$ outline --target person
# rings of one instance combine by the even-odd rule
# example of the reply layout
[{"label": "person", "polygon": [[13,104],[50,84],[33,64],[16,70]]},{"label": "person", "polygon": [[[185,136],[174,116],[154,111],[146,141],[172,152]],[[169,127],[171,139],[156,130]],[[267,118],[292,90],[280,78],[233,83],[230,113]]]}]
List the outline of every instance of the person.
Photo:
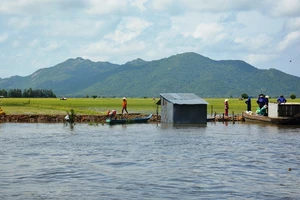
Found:
[{"label": "person", "polygon": [[0,106],[0,115],[5,115],[5,113],[1,108]]},{"label": "person", "polygon": [[111,120],[113,118],[116,119],[117,114],[116,110],[111,110],[113,111],[108,110],[107,116],[110,117]]},{"label": "person", "polygon": [[251,98],[249,95],[248,98],[245,102],[247,105],[247,111],[251,111]]},{"label": "person", "polygon": [[124,111],[128,114],[127,107],[127,101],[125,97],[123,97],[122,108],[122,115]]},{"label": "person", "polygon": [[287,101],[282,94],[277,100],[278,104],[286,103]]},{"label": "person", "polygon": [[260,109],[262,109],[266,102],[265,100],[265,96],[262,94],[260,94],[256,102],[257,102],[258,105]]},{"label": "person", "polygon": [[224,103],[225,115],[225,116],[229,116],[228,115],[229,106],[228,99],[225,99]]},{"label": "person", "polygon": [[269,97],[267,94],[265,97],[265,103],[266,107],[265,116],[268,116],[268,111],[269,101]]},{"label": "person", "polygon": [[269,105],[269,96],[267,94],[265,97],[265,105],[269,106],[267,105]]},{"label": "person", "polygon": [[265,116],[266,114],[267,105],[265,105],[261,108],[258,107],[256,111],[256,114]]}]

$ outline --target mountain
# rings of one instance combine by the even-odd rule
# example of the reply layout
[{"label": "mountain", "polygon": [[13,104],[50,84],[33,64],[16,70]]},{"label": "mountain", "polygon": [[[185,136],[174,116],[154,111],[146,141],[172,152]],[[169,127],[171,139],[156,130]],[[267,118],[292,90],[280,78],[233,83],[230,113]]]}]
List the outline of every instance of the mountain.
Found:
[{"label": "mountain", "polygon": [[266,70],[258,69],[243,61],[237,60],[223,60],[217,61],[195,53],[190,52],[188,53],[179,54],[153,61],[145,61],[139,58],[121,65],[114,64],[107,62],[94,62],[90,60],[81,58],[69,59],[55,66],[47,68],[40,69],[28,76],[23,77],[15,76],[8,78],[0,79],[0,89],[51,89],[58,96],[63,96],[82,97],[95,95],[106,97],[118,97],[122,96],[131,97],[156,97],[161,93],[175,92],[186,93],[194,93],[202,97],[239,97],[245,93],[252,96],[256,96],[261,93],[276,97],[282,94],[288,96],[291,94],[300,94],[300,78],[282,72],[273,68]]}]

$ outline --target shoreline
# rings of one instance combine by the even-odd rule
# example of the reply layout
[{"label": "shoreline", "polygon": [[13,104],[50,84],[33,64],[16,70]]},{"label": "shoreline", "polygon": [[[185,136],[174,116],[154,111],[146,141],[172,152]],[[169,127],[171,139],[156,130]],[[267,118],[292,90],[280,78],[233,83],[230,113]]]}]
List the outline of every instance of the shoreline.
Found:
[{"label": "shoreline", "polygon": [[[9,115],[0,115],[0,123],[66,123],[65,117],[66,115],[59,114],[55,115],[49,114],[11,114]],[[75,115],[74,123],[106,123],[107,115]],[[244,120],[242,116],[242,115],[229,116],[217,115],[213,118],[208,118],[208,121],[213,122],[236,121],[242,121]],[[137,113],[132,113],[123,115],[121,114],[117,114],[117,118],[119,119],[126,118],[128,119],[144,117],[148,116],[148,115]],[[159,115],[153,114],[153,115],[149,121],[150,122],[160,122],[161,116]]]},{"label": "shoreline", "polygon": [[[58,114],[55,115],[51,114],[12,114],[8,115],[0,115],[0,123],[66,123],[67,121],[65,118],[66,115]],[[75,115],[74,122],[75,123],[105,123],[106,119],[107,119],[107,115]],[[132,114],[128,114],[124,115],[118,114],[117,117],[118,119],[127,118],[129,119],[134,118],[144,117],[148,115],[133,113]],[[160,116],[153,116],[152,117],[149,121],[160,121]]]}]

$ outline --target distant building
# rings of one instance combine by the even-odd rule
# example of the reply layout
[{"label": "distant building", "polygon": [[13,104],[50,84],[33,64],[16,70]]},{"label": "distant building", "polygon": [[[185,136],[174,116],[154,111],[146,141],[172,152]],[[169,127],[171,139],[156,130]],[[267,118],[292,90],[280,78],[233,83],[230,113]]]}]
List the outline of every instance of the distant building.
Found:
[{"label": "distant building", "polygon": [[159,100],[161,107],[161,123],[186,124],[207,124],[207,102],[193,93],[162,93]]}]

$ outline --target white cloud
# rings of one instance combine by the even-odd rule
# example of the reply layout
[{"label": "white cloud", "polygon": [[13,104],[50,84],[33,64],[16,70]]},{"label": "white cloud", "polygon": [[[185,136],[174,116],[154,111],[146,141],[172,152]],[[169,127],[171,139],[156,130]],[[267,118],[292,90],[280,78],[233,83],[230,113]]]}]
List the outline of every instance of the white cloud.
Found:
[{"label": "white cloud", "polygon": [[145,11],[146,9],[145,5],[144,4],[149,0],[130,0],[130,2],[133,6],[137,7],[140,11]]},{"label": "white cloud", "polygon": [[89,0],[90,7],[87,7],[86,12],[90,14],[101,15],[108,15],[112,13],[119,14],[124,13],[126,10],[128,5],[127,1],[113,0]]},{"label": "white cloud", "polygon": [[261,53],[263,54],[249,54],[245,56],[242,56],[245,61],[253,65],[255,65],[262,62],[266,62],[274,59],[278,57],[277,54],[265,54]]},{"label": "white cloud", "polygon": [[28,44],[29,47],[34,48],[38,47],[40,45],[40,41],[37,39],[33,39],[35,40],[30,41]]},{"label": "white cloud", "polygon": [[201,23],[199,24],[198,24],[195,30],[191,35],[196,38],[200,38],[207,42],[213,42],[222,40],[224,38],[223,29],[222,25],[215,23]]},{"label": "white cloud", "polygon": [[54,51],[61,47],[62,44],[57,42],[58,41],[50,41],[46,43],[45,46],[42,47],[42,50],[46,52]]},{"label": "white cloud", "polygon": [[204,0],[184,0],[184,2],[189,9],[192,10],[208,12],[226,12],[245,11],[255,9],[255,7],[257,7],[261,5],[261,1],[257,0],[241,0],[237,1],[227,0],[214,0],[210,1]]},{"label": "white cloud", "polygon": [[260,52],[260,51],[265,52],[269,51],[269,49],[273,47],[271,47],[273,41],[272,40],[270,37],[270,36],[262,34],[263,35],[258,35],[254,37],[239,37],[234,39],[235,44],[242,46],[244,49],[244,51],[255,52],[255,51]]},{"label": "white cloud", "polygon": [[[300,12],[300,1],[298,0],[278,0],[274,1],[270,0],[266,2],[265,6],[268,6],[266,9],[267,10],[269,10],[269,13],[274,16],[278,17],[283,16],[299,16]],[[267,8],[270,8],[268,9]]]},{"label": "white cloud", "polygon": [[[1,4],[0,5],[0,13],[7,14],[28,14],[28,12],[33,11],[35,8],[35,12],[39,12],[46,7],[44,5],[43,7],[43,2],[40,0],[12,0],[14,1],[8,0],[2,0]],[[52,2],[50,1],[52,0],[48,1],[48,2]],[[46,3],[48,4],[50,3]]]},{"label": "white cloud", "polygon": [[300,30],[300,17],[298,17],[294,18],[288,19],[284,25],[284,29],[287,31],[293,31]]},{"label": "white cloud", "polygon": [[47,1],[43,0],[1,0],[0,9],[0,14],[12,14],[16,15],[16,14],[33,16],[40,15],[44,16],[47,15],[51,15],[58,12],[67,12],[68,10],[81,9],[87,4],[85,0],[48,0]]},{"label": "white cloud", "polygon": [[148,5],[154,10],[159,11],[164,11],[169,9],[171,5],[175,3],[174,2],[173,0],[163,0],[165,1],[157,0],[151,0]]},{"label": "white cloud", "polygon": [[24,17],[12,17],[14,18],[10,18],[8,21],[8,24],[9,26],[14,28],[17,29],[21,29],[25,28],[29,26],[31,21],[31,18],[27,17],[23,18]]},{"label": "white cloud", "polygon": [[4,42],[6,39],[7,41],[8,35],[7,33],[2,33],[4,34],[0,34],[0,43]]},{"label": "white cloud", "polygon": [[284,39],[284,40],[279,43],[278,47],[280,51],[282,51],[288,48],[293,45],[299,46],[300,44],[300,29],[299,31],[295,31],[288,34]]},{"label": "white cloud", "polygon": [[18,40],[16,40],[12,42],[12,47],[17,48],[20,46],[20,41]]},{"label": "white cloud", "polygon": [[98,41],[100,42],[90,44],[85,46],[83,46],[79,49],[74,51],[78,54],[81,55],[85,58],[87,58],[93,60],[109,61],[114,60],[113,64],[114,63],[117,63],[122,64],[132,59],[135,59],[137,54],[146,50],[146,44],[143,42],[134,41],[125,45],[123,44],[117,44],[112,42],[106,41]]},{"label": "white cloud", "polygon": [[65,37],[71,37],[88,36],[92,36],[96,34],[98,30],[102,28],[104,22],[99,20],[79,19],[70,20],[70,19],[66,20],[62,20],[58,19],[51,20],[45,19],[46,20],[41,20],[39,23],[44,27],[42,31],[42,33],[46,35],[46,36]]},{"label": "white cloud", "polygon": [[104,38],[107,39],[109,39],[115,42],[115,43],[119,43],[122,44],[128,41],[132,40],[136,38],[148,27],[152,25],[152,23],[150,22],[148,22],[138,18],[133,18],[129,17],[124,19],[117,28],[114,33],[106,35]]}]

